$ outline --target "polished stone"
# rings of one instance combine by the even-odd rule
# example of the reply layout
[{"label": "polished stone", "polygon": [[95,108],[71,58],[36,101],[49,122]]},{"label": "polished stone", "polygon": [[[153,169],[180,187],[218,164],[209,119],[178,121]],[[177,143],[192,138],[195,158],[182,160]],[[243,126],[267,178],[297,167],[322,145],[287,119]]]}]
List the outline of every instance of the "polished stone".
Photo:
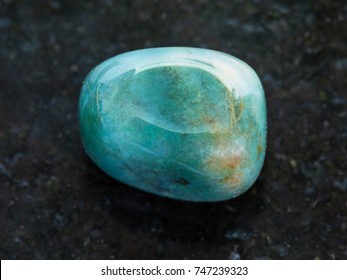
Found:
[{"label": "polished stone", "polygon": [[210,50],[194,48],[173,47],[140,50],[122,54],[105,61],[92,70],[84,82],[79,103],[79,121],[83,143],[88,154],[99,167],[115,179],[134,187],[163,196],[190,201],[217,201],[235,197],[246,191],[255,181],[259,174],[264,161],[266,144],[266,110],[264,93],[260,81],[256,74],[248,65],[236,58],[226,54]]}]

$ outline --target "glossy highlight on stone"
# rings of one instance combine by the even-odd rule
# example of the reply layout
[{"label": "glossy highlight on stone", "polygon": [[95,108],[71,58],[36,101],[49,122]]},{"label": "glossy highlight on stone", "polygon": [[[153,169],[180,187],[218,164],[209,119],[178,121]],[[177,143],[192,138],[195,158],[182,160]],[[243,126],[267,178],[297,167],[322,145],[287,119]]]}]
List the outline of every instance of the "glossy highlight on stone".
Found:
[{"label": "glossy highlight on stone", "polygon": [[89,156],[101,169],[114,178],[126,184],[161,196],[190,201],[218,201],[235,197],[246,191],[255,181],[259,174],[264,161],[266,144],[266,108],[263,88],[256,74],[247,64],[232,56],[219,52],[205,49],[181,47],[170,47],[138,50],[122,54],[107,60],[94,68],[86,78],[81,92],[79,104],[79,122],[83,144]]}]

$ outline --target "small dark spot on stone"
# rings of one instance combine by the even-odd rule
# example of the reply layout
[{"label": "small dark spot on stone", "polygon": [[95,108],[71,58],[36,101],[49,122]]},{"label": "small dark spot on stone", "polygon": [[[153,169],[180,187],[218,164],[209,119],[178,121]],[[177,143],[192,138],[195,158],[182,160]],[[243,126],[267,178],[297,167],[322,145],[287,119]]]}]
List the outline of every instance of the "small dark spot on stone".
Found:
[{"label": "small dark spot on stone", "polygon": [[180,178],[174,180],[175,183],[183,185],[189,185],[190,182],[186,179],[184,177],[180,177]]},{"label": "small dark spot on stone", "polygon": [[262,151],[262,146],[259,144],[257,148],[258,158],[258,160]]}]

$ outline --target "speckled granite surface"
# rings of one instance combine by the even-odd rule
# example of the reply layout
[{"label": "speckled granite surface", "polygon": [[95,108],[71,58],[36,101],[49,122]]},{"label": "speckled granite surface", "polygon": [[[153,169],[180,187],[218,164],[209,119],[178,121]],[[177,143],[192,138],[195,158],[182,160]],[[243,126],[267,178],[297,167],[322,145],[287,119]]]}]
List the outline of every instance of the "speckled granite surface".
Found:
[{"label": "speckled granite surface", "polygon": [[[347,47],[347,5],[345,1],[281,1],[280,5],[271,1],[121,1],[35,1],[1,0],[0,5],[0,251],[0,259],[199,259],[347,259]],[[82,80],[91,68],[103,60],[119,53],[140,48],[173,45],[203,47],[219,50],[239,57],[255,69],[263,82],[268,104],[268,149],[265,165],[260,178],[252,189],[237,199],[215,203],[193,203],[176,201],[155,196],[121,185],[103,173],[89,160],[82,147],[77,124],[77,103]]]}]

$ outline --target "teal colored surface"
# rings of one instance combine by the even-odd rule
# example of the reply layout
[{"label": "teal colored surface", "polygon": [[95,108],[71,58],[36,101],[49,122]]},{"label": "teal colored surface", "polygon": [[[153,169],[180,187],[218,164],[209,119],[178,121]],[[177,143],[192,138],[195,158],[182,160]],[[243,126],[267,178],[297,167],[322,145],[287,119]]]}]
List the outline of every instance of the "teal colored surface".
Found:
[{"label": "teal colored surface", "polygon": [[177,48],[147,49],[126,53],[107,60],[93,69],[84,82],[79,103],[79,120],[82,140],[87,153],[98,166],[112,177],[128,185],[156,194],[177,199],[193,201],[217,201],[235,197],[246,191],[258,177],[264,161],[266,145],[266,110],[264,93],[260,82],[254,71],[245,63],[229,55],[211,50],[192,48]]}]

